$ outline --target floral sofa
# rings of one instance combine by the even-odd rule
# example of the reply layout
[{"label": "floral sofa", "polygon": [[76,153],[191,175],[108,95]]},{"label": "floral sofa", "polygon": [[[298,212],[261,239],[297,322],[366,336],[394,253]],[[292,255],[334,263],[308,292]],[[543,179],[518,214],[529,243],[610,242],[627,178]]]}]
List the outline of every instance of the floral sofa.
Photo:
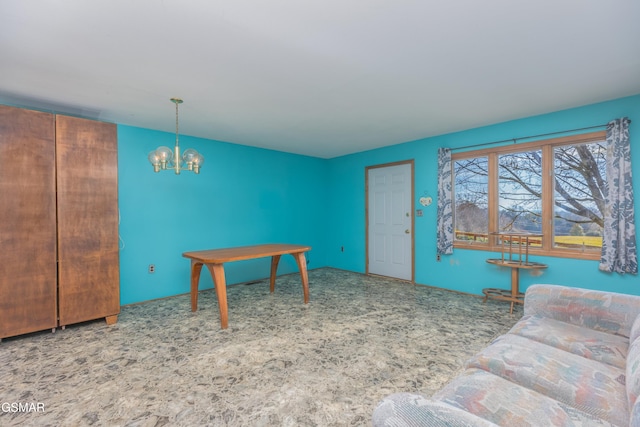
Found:
[{"label": "floral sofa", "polygon": [[463,372],[430,398],[408,393],[393,394],[383,399],[374,411],[373,426],[593,426],[640,426],[640,297],[553,285],[532,285],[526,292],[523,316],[508,333],[495,339],[491,344],[467,362]]}]

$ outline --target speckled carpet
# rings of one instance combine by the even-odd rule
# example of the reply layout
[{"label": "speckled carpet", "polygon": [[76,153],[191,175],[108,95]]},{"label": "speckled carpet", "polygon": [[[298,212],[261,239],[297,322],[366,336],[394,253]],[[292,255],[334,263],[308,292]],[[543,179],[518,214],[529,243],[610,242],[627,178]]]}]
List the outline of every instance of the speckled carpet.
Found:
[{"label": "speckled carpet", "polygon": [[[310,271],[310,303],[304,306],[299,274],[278,277],[275,294],[270,294],[268,280],[250,285],[237,285],[228,287],[229,328],[221,331],[214,291],[201,292],[198,311],[192,314],[188,295],[124,307],[116,325],[107,326],[103,320],[68,327],[53,334],[49,331],[3,340],[0,344],[0,426],[24,425],[29,426],[332,426],[370,425],[373,410],[381,398],[393,392],[408,391],[432,394],[460,371],[465,360],[482,348],[494,337],[507,331],[522,315],[521,305],[510,316],[508,304],[440,290],[393,280],[326,268]],[[17,404],[31,405],[28,412],[14,412]]]}]

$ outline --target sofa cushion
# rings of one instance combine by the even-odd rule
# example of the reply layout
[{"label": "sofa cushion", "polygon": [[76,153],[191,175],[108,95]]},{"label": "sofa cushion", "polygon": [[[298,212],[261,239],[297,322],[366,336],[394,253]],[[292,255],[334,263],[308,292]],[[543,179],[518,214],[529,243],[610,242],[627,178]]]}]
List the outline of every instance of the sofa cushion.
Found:
[{"label": "sofa cushion", "polygon": [[636,340],[640,335],[640,315],[638,316],[637,316],[632,326],[629,339],[630,343]]},{"label": "sofa cushion", "polygon": [[537,426],[541,425],[566,426],[592,426],[611,425],[611,423],[526,388],[483,370],[475,369],[469,369],[449,383],[441,390],[435,394],[432,398],[472,413],[496,424],[506,426]]},{"label": "sofa cushion", "polygon": [[636,339],[630,346],[627,360],[626,373],[626,387],[628,399],[628,403],[630,408],[636,403],[640,394],[640,339]]},{"label": "sofa cushion", "polygon": [[629,427],[640,427],[640,401],[637,400],[631,409],[630,421],[629,422]]},{"label": "sofa cushion", "polygon": [[438,427],[442,426],[461,427],[497,427],[496,425],[475,415],[461,410],[445,403],[431,400],[419,395],[408,393],[396,393],[384,398],[376,408],[373,415],[373,427]]},{"label": "sofa cushion", "polygon": [[617,425],[627,425],[629,421],[628,401],[625,385],[625,370],[579,356],[515,334],[507,334],[496,339],[493,343],[467,362],[467,367],[482,369],[571,406],[579,410]]},{"label": "sofa cushion", "polygon": [[561,286],[536,284],[528,287],[525,296],[524,315],[538,315],[613,334],[629,337],[633,322],[640,313],[640,297],[610,292],[606,292]]},{"label": "sofa cushion", "polygon": [[514,325],[510,332],[578,355],[623,369],[626,367],[626,359],[630,340],[620,335],[615,335],[586,328],[549,318],[534,315],[524,317]]}]

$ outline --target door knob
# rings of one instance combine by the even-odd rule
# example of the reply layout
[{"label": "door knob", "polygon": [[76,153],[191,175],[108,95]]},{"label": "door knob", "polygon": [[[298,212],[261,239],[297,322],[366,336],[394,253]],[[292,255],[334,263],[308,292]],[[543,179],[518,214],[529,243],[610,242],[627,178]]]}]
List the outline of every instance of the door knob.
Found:
[{"label": "door knob", "polygon": [[406,229],[405,232],[405,234],[410,234],[410,230],[408,229]]}]

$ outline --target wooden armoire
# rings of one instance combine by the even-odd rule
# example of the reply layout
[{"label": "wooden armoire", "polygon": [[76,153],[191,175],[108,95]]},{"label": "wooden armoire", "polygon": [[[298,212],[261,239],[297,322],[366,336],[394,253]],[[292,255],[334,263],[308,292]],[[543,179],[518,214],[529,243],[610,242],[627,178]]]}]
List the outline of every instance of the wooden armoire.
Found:
[{"label": "wooden armoire", "polygon": [[104,317],[109,324],[116,322],[120,310],[117,163],[117,130],[114,124],[5,106],[0,106],[0,339]]}]

